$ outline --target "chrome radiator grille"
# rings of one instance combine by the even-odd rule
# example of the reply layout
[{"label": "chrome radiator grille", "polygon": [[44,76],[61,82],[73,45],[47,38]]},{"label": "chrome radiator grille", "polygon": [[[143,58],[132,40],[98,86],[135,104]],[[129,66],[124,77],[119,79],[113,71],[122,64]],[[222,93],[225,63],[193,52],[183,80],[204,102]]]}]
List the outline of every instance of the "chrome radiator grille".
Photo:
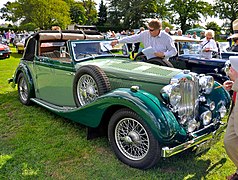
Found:
[{"label": "chrome radiator grille", "polygon": [[179,117],[186,117],[186,118],[188,121],[194,119],[195,119],[198,114],[199,104],[198,97],[199,99],[199,83],[197,77],[195,77],[189,80],[187,79],[180,80],[180,86],[181,100],[179,105],[178,112]]}]

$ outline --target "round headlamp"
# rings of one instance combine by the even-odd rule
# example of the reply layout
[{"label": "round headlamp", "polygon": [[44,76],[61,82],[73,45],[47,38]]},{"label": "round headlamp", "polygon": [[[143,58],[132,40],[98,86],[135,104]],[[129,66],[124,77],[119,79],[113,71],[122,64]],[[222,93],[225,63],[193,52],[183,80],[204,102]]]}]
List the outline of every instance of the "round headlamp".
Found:
[{"label": "round headlamp", "polygon": [[212,118],[212,114],[211,111],[206,111],[202,113],[200,117],[200,118],[203,122],[204,127],[205,126],[207,125],[211,122]]},{"label": "round headlamp", "polygon": [[203,92],[206,94],[210,94],[213,88],[214,82],[214,78],[212,76],[208,76],[202,75],[199,77],[199,84],[202,91]]}]

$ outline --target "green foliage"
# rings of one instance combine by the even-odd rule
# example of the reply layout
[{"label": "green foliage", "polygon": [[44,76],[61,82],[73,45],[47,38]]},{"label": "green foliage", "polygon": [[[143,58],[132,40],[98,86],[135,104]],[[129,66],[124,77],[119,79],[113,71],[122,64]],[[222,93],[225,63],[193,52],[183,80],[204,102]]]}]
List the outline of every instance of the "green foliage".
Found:
[{"label": "green foliage", "polygon": [[65,1],[61,0],[50,0],[52,1],[44,0],[19,0],[12,3],[7,4],[4,9],[1,10],[5,12],[3,13],[3,17],[14,22],[20,20],[22,25],[23,24],[31,23],[33,24],[41,29],[50,29],[52,25],[57,25],[61,26],[62,29],[66,28],[70,21],[69,11],[69,7]]},{"label": "green foliage", "polygon": [[165,1],[163,0],[141,0],[138,4],[138,0],[110,0],[109,6],[109,10],[108,15],[109,13],[108,22],[109,24],[118,26],[119,24],[125,29],[131,29],[138,28],[144,25],[144,22],[145,18],[153,18],[159,16],[164,17],[165,10],[161,10],[161,6],[163,6]]},{"label": "green foliage", "polygon": [[87,20],[85,9],[82,3],[80,2],[74,2],[70,4],[70,15],[72,23],[80,24],[82,25],[86,23],[88,19]]},{"label": "green foliage", "polygon": [[219,35],[221,30],[221,27],[215,22],[210,22],[206,24],[206,29],[212,29],[215,33],[215,35]]},{"label": "green foliage", "polygon": [[25,24],[21,24],[18,29],[21,30],[25,30],[29,32],[29,31],[33,31],[37,29],[37,26],[33,23],[27,23]]},{"label": "green foliage", "polygon": [[232,32],[232,22],[238,18],[238,1],[236,0],[215,0],[215,4],[213,8],[217,15],[220,19],[229,20],[230,22],[230,26],[228,30],[228,31]]},{"label": "green foliage", "polygon": [[101,26],[104,25],[107,21],[107,17],[108,13],[107,12],[107,8],[105,4],[104,5],[103,0],[101,0],[101,2],[99,6],[98,19],[97,25]]},{"label": "green foliage", "polygon": [[97,20],[97,16],[96,3],[92,0],[83,0],[83,5],[86,11],[86,15],[87,19],[86,23],[87,25],[91,25],[96,24]]},{"label": "green foliage", "polygon": [[169,8],[170,6],[170,11],[174,14],[179,15],[176,17],[175,15],[171,23],[180,24],[182,31],[184,32],[194,25],[195,23],[200,22],[200,20],[202,16],[206,17],[209,15],[213,15],[212,6],[208,3],[201,0],[170,0],[168,4]]}]

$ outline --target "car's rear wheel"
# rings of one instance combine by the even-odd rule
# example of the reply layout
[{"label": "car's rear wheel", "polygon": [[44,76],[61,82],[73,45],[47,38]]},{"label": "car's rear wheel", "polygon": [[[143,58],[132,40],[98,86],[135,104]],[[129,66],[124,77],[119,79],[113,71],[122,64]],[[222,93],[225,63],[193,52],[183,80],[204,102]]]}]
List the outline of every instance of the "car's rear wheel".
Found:
[{"label": "car's rear wheel", "polygon": [[158,141],[154,137],[149,128],[142,118],[138,116],[135,112],[129,109],[125,108],[117,111],[111,118],[109,123],[108,130],[108,135],[109,141],[113,150],[118,158],[119,159],[126,164],[132,167],[142,169],[147,169],[152,167],[157,164],[161,157],[161,148]]},{"label": "car's rear wheel", "polygon": [[20,102],[25,105],[29,105],[33,102],[30,101],[30,98],[32,98],[32,94],[34,94],[30,91],[32,91],[30,87],[30,85],[27,79],[23,73],[20,73],[18,77],[17,83],[18,85],[18,93]]},{"label": "car's rear wheel", "polygon": [[106,75],[103,70],[96,66],[90,65],[86,66],[82,66],[77,72],[75,76],[73,87],[73,93],[75,102],[78,107],[79,107],[94,101],[95,100],[101,95],[102,95],[110,91],[110,84],[108,79]]}]

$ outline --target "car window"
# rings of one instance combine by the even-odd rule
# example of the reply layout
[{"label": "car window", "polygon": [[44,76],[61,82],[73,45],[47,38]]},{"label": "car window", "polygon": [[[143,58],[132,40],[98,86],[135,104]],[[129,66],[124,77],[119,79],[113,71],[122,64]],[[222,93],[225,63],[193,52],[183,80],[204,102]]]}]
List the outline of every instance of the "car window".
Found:
[{"label": "car window", "polygon": [[129,54],[127,47],[125,44],[117,44],[116,46],[112,47],[111,45],[111,41],[74,41],[71,43],[74,57],[76,61],[79,61],[80,59],[89,58],[87,57],[106,56],[128,56]]},{"label": "car window", "polygon": [[201,47],[199,43],[197,42],[178,42],[179,46],[179,53],[180,55],[185,54],[200,54],[201,50]]}]

